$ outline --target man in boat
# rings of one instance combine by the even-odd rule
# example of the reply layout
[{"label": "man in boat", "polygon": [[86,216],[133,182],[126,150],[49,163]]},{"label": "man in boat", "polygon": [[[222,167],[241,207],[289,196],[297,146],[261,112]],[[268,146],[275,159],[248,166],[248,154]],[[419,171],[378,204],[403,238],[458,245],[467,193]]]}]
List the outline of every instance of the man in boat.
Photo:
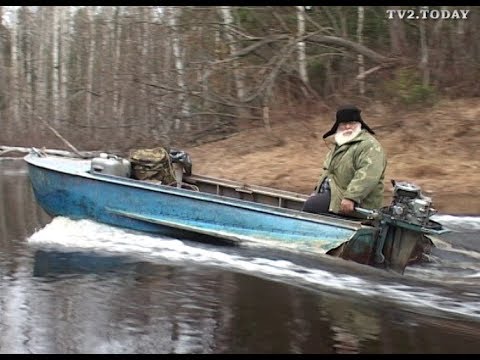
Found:
[{"label": "man in boat", "polygon": [[381,145],[373,135],[375,134],[361,118],[361,110],[351,104],[339,108],[336,113],[336,120],[332,128],[323,135],[324,139],[334,134],[335,146],[331,148],[324,161],[323,170],[314,192],[305,202],[303,211],[314,213],[331,213],[357,217],[358,215],[353,209],[357,206],[368,209],[377,209],[382,207],[384,187],[383,183],[387,162],[385,153]]}]

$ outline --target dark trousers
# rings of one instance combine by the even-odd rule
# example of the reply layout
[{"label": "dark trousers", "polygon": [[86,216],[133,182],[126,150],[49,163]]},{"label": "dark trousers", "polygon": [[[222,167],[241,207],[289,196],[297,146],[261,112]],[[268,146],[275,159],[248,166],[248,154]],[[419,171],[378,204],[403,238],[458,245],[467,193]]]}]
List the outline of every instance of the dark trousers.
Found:
[{"label": "dark trousers", "polygon": [[315,194],[309,197],[305,202],[302,211],[311,213],[322,214],[329,213],[329,207],[331,196],[330,190]]}]

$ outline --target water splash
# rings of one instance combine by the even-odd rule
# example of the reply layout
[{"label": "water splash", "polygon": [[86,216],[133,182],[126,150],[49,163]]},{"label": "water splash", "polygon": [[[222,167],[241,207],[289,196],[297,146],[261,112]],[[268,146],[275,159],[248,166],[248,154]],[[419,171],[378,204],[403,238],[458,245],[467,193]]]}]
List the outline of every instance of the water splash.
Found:
[{"label": "water splash", "polygon": [[29,245],[33,246],[62,248],[66,251],[94,251],[110,255],[120,254],[138,258],[144,261],[182,266],[189,264],[222,268],[292,285],[304,287],[316,291],[331,291],[351,294],[371,298],[381,297],[382,301],[389,301],[429,312],[435,310],[480,319],[480,294],[476,291],[460,294],[448,289],[438,288],[438,283],[428,287],[408,284],[408,278],[398,278],[393,276],[385,281],[380,281],[361,275],[350,275],[303,265],[284,259],[274,259],[248,254],[221,247],[207,246],[177,239],[149,235],[128,231],[87,220],[74,221],[67,218],[58,217],[28,238]]},{"label": "water splash", "polygon": [[458,216],[450,215],[446,214],[442,215],[437,214],[432,217],[432,221],[433,220],[445,225],[448,228],[455,231],[471,231],[480,230],[480,217],[476,216]]}]

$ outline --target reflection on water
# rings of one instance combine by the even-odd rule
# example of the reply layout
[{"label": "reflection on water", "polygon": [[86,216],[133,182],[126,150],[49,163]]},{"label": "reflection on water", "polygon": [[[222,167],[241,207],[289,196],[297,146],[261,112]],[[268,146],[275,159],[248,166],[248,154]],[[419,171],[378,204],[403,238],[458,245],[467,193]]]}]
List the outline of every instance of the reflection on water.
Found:
[{"label": "reflection on water", "polygon": [[49,222],[52,219],[37,205],[32,206],[33,192],[27,181],[27,175],[25,165],[23,161],[6,161],[0,159],[0,239],[3,245],[8,245],[15,246],[16,241],[24,239],[36,229],[40,228]]},{"label": "reflection on water", "polygon": [[341,298],[332,298],[324,297],[321,305],[327,310],[330,318],[336,321],[332,321],[331,328],[334,334],[336,353],[359,353],[361,343],[377,339],[381,330],[377,315],[373,309],[365,308],[362,310],[352,307],[352,303]]},{"label": "reflection on water", "polygon": [[135,270],[131,259],[126,256],[100,256],[95,253],[81,252],[67,252],[38,250],[34,252],[33,277],[54,277],[71,274],[75,275],[82,274],[91,274],[93,273],[98,275],[116,271],[123,269],[127,272]]},{"label": "reflection on water", "polygon": [[[174,239],[158,238],[88,222],[57,218],[53,221],[36,206],[22,164],[5,164],[0,161],[1,226],[0,273],[0,353],[341,353],[477,353],[480,349],[480,316],[479,293],[473,276],[463,284],[459,269],[450,269],[452,283],[429,282],[425,267],[419,267],[403,277],[368,271],[356,274],[345,270],[342,266],[312,266],[310,262],[300,263],[291,259],[275,259],[267,251],[221,248]],[[431,272],[434,279],[444,270],[440,266]],[[467,248],[470,240],[462,239],[460,248]],[[437,254],[440,263],[444,254]]]}]

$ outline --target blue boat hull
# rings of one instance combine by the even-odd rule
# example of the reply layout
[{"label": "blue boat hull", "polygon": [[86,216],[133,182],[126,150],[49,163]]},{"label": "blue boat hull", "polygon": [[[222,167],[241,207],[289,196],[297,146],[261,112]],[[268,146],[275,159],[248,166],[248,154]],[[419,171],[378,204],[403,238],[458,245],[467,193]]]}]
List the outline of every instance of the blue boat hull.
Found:
[{"label": "blue boat hull", "polygon": [[338,219],[257,203],[179,188],[152,184],[132,179],[115,176],[90,173],[89,162],[85,160],[50,157],[41,157],[30,153],[24,160],[28,163],[30,179],[37,201],[47,213],[53,216],[64,216],[74,219],[88,219],[125,228],[175,237],[188,237],[200,240],[222,239],[231,243],[251,242],[259,245],[272,246],[316,253],[325,253],[347,242],[354,243],[359,262],[368,263],[376,232],[374,228],[362,225],[358,222]]}]

